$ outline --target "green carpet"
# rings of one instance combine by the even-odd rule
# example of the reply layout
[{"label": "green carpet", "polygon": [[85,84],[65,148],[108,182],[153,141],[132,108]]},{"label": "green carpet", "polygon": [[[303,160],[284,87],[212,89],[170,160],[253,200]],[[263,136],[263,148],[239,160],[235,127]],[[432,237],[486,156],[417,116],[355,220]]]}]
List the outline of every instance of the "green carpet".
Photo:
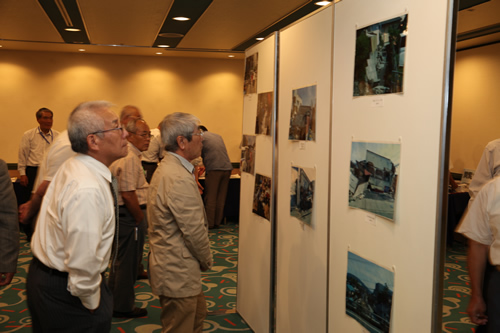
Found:
[{"label": "green carpet", "polygon": [[470,280],[468,274],[466,259],[466,248],[464,244],[455,242],[453,246],[447,249],[446,258],[444,279],[443,312],[443,332],[450,333],[471,333],[476,331],[476,325],[471,322],[466,312],[467,307],[470,294]]},{"label": "green carpet", "polygon": [[[235,310],[236,306],[236,294],[238,247],[238,224],[229,224],[217,229],[211,230],[209,234],[214,263],[212,270],[203,274],[203,290],[206,296],[209,314],[205,320],[203,332],[253,332]],[[18,272],[9,286],[0,289],[0,332],[31,332],[31,318],[26,302],[26,292],[25,287],[27,272],[32,257],[30,247],[24,234],[21,234],[21,247],[18,262]],[[148,311],[148,316],[144,318],[130,319],[123,319],[113,318],[113,322],[111,332],[118,332],[157,333],[161,332],[160,315],[161,309],[158,297],[152,294],[148,280],[141,280],[136,283],[136,305],[140,307],[146,307]],[[146,243],[144,257],[147,258],[148,247]]]}]

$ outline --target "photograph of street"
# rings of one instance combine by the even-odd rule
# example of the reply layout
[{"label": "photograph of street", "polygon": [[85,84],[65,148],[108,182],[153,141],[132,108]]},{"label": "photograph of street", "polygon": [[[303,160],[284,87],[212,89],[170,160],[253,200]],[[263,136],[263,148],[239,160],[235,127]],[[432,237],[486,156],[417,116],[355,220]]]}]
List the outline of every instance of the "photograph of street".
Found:
[{"label": "photograph of street", "polygon": [[389,219],[394,221],[394,215],[399,171],[400,155],[400,144],[386,143],[362,142],[352,142],[351,158],[350,163],[349,198],[349,207],[361,209]]},{"label": "photograph of street", "polygon": [[309,225],[312,225],[312,217],[314,197],[315,178],[316,170],[313,168],[305,168],[296,166],[292,166],[291,169],[290,206],[290,215]]},{"label": "photograph of street", "polygon": [[315,85],[293,90],[289,135],[289,140],[298,140],[315,141],[316,121],[316,85]]},{"label": "photograph of street", "polygon": [[408,14],[401,16],[365,27],[356,31],[356,42],[353,96],[360,96],[380,94],[403,93],[403,82],[405,59],[405,52],[407,36]]},{"label": "photograph of street", "polygon": [[244,90],[244,95],[252,94],[257,92],[257,83],[258,61],[258,52],[245,59]]},{"label": "photograph of street", "polygon": [[258,134],[271,135],[271,125],[273,106],[273,92],[268,92],[264,93],[259,93],[258,96],[257,113],[256,124],[256,128],[255,133]]},{"label": "photograph of street", "polygon": [[241,172],[245,172],[254,175],[255,173],[255,153],[256,135],[243,135],[241,147],[241,155],[240,166]]},{"label": "photograph of street", "polygon": [[270,209],[271,187],[271,178],[256,173],[255,180],[255,185],[253,206],[252,211],[258,215],[270,221]]},{"label": "photograph of street", "polygon": [[348,261],[346,285],[346,314],[356,320],[367,330],[372,333],[388,333],[390,330],[390,324],[394,284],[394,273],[374,263],[363,258],[352,252],[348,251]]}]

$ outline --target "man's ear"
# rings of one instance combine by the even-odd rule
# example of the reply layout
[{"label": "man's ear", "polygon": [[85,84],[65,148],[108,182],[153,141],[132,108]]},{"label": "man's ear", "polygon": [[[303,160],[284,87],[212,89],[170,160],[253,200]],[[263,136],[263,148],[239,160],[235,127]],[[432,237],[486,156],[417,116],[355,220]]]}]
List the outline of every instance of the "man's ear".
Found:
[{"label": "man's ear", "polygon": [[184,137],[180,136],[176,136],[178,137],[176,138],[177,144],[182,151],[185,147],[184,142]]},{"label": "man's ear", "polygon": [[99,150],[99,147],[98,142],[99,138],[94,134],[92,134],[87,136],[87,143],[90,151],[95,151]]}]

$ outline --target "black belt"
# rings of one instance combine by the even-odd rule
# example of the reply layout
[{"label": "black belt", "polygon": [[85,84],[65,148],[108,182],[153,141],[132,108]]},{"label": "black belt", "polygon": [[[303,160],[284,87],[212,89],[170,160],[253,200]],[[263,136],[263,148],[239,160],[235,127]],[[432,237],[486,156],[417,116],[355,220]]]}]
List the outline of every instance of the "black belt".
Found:
[{"label": "black belt", "polygon": [[[51,268],[47,266],[36,257],[33,256],[33,257],[32,261],[37,264],[38,264],[39,269],[51,275],[57,276],[65,278],[69,277],[68,276],[68,272],[62,272],[58,270],[54,269]],[[101,272],[103,273],[100,273],[104,281],[104,273],[106,272]]]},{"label": "black belt", "polygon": [[157,165],[159,163],[155,162],[152,162],[142,161],[143,164],[153,165]]},{"label": "black belt", "polygon": [[[147,204],[141,204],[143,205],[139,205],[140,209],[142,210],[147,209]],[[120,205],[119,208],[126,208],[126,205]]]},{"label": "black belt", "polygon": [[53,275],[61,277],[68,277],[68,273],[59,271],[60,270],[53,269],[47,266],[37,258],[35,257],[33,257],[32,261],[35,263],[37,263],[40,269],[41,270],[51,275]]}]

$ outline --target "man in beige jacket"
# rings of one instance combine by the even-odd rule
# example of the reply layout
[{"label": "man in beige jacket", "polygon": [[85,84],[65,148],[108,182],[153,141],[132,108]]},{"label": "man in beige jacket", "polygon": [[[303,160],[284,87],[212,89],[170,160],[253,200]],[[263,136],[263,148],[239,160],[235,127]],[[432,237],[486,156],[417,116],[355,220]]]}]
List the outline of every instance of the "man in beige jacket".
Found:
[{"label": "man in beige jacket", "polygon": [[149,277],[153,293],[159,296],[162,309],[161,317],[162,333],[171,332],[202,332],[203,324],[207,311],[206,303],[201,284],[201,272],[211,268],[212,261],[207,230],[207,222],[204,207],[193,172],[195,167],[189,162],[201,155],[203,134],[198,128],[199,120],[195,116],[184,113],[174,113],[165,117],[161,124],[161,134],[163,142],[168,153],[162,161],[153,176],[148,193],[147,213],[149,222],[148,231],[151,251],[149,261]]}]

